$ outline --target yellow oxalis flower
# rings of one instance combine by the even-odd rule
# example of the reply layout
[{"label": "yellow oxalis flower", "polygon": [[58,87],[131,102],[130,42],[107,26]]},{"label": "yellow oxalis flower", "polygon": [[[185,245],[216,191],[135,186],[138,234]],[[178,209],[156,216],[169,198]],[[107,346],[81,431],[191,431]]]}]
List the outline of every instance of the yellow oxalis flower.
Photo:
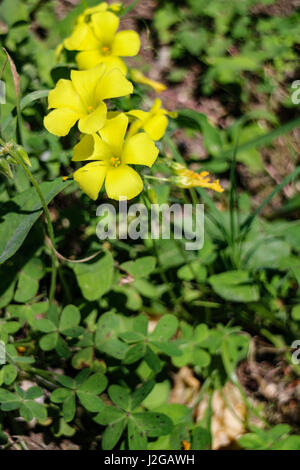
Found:
[{"label": "yellow oxalis flower", "polygon": [[142,72],[137,69],[131,69],[130,71],[131,79],[138,83],[144,84],[149,86],[153,88],[158,94],[166,90],[167,87],[162,83],[151,79],[145,76]]},{"label": "yellow oxalis flower", "polygon": [[201,187],[213,190],[217,192],[222,192],[225,190],[221,186],[218,179],[211,181],[209,174],[209,172],[205,171],[200,172],[202,173],[197,173],[193,171],[188,169],[183,165],[179,163],[176,163],[171,166],[174,172],[177,176],[172,180],[178,187],[185,188]]},{"label": "yellow oxalis flower", "polygon": [[127,113],[137,119],[132,123],[129,131],[129,135],[133,135],[137,133],[141,128],[154,140],[160,140],[164,136],[168,123],[167,115],[171,117],[177,117],[177,113],[173,112],[169,112],[161,107],[162,103],[160,99],[156,98],[154,102],[153,106],[149,112],[144,111],[140,110],[132,110]]},{"label": "yellow oxalis flower", "polygon": [[100,137],[97,134],[84,136],[74,148],[73,161],[93,161],[81,168],[74,173],[74,179],[85,193],[95,201],[105,180],[105,187],[108,197],[116,200],[131,199],[138,195],[143,189],[143,183],[139,174],[128,164],[141,165],[151,167],[155,161],[159,152],[154,143],[147,134],[141,133],[125,138],[125,134],[128,126],[128,118],[124,113],[120,113],[115,117],[106,121],[106,125],[99,131]]},{"label": "yellow oxalis flower", "polygon": [[111,3],[109,5],[105,2],[103,2],[98,5],[85,9],[83,13],[77,18],[77,23],[88,22],[93,14],[105,11],[109,9],[116,12],[120,11],[121,7],[122,7],[122,3],[117,2]]},{"label": "yellow oxalis flower", "polygon": [[48,108],[56,108],[48,114],[44,119],[44,125],[48,131],[58,136],[63,136],[67,135],[73,125],[78,121],[78,128],[82,133],[91,134],[96,132],[104,126],[107,114],[107,107],[103,100],[127,95],[133,92],[133,86],[118,69],[111,70],[107,70],[104,64],[100,65],[87,71],[71,71],[71,80],[60,79],[57,84],[54,90],[50,91],[48,98]]},{"label": "yellow oxalis flower", "polygon": [[105,11],[108,9],[108,4],[105,2],[103,2],[98,5],[85,9],[82,14],[79,15],[76,22],[79,23],[89,22],[91,16],[94,14]]},{"label": "yellow oxalis flower", "polygon": [[127,71],[125,63],[120,57],[133,56],[138,54],[140,47],[140,40],[138,34],[132,30],[121,31],[117,32],[119,25],[119,18],[113,13],[109,11],[102,11],[92,15],[89,23],[83,22],[77,24],[71,36],[64,41],[65,49],[81,51],[76,55],[76,59],[79,69],[84,70],[91,68],[101,63],[105,63],[108,68],[119,68],[125,75]]}]

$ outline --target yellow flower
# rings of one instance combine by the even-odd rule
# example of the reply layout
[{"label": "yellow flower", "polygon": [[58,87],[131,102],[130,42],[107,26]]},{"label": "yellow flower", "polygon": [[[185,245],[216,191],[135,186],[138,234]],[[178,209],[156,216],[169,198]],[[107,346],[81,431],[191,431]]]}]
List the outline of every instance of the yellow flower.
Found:
[{"label": "yellow flower", "polygon": [[90,135],[85,135],[74,148],[74,152],[73,161],[93,161],[81,168],[74,173],[74,179],[85,193],[95,201],[105,180],[105,187],[108,197],[116,200],[131,199],[138,195],[143,189],[143,183],[139,174],[128,164],[152,166],[156,159],[159,152],[154,143],[147,134],[141,133],[125,138],[125,134],[128,126],[128,117],[123,113],[117,114],[117,116],[107,120],[105,125],[99,132],[100,138],[98,134]]},{"label": "yellow flower", "polygon": [[178,187],[185,188],[201,187],[211,189],[217,192],[222,192],[225,190],[221,186],[218,179],[211,181],[210,179],[209,172],[204,171],[199,174],[191,170],[187,169],[184,165],[176,164],[173,168],[174,172],[177,176],[172,179],[173,183],[175,183]]},{"label": "yellow flower", "polygon": [[153,88],[158,94],[166,90],[166,86],[162,83],[151,79],[147,77],[141,72],[137,69],[131,69],[130,73],[131,77],[132,80],[138,83],[144,84],[149,86]]},{"label": "yellow flower", "polygon": [[138,54],[140,47],[140,40],[138,35],[134,30],[129,30],[117,32],[119,25],[119,18],[113,13],[109,11],[101,11],[92,15],[89,23],[81,22],[77,24],[71,36],[64,41],[65,49],[81,51],[76,55],[76,59],[79,69],[84,70],[89,69],[101,63],[105,63],[108,68],[118,68],[126,75],[127,68],[124,62],[120,57],[130,56],[134,56]]},{"label": "yellow flower", "polygon": [[137,133],[141,128],[154,140],[160,140],[164,136],[168,123],[167,115],[171,117],[176,117],[178,113],[169,112],[161,107],[162,104],[161,100],[157,98],[154,102],[153,106],[149,112],[147,112],[140,110],[132,110],[127,113],[137,119],[132,123],[129,131],[129,135],[133,135]]},{"label": "yellow flower", "polygon": [[96,132],[104,126],[107,114],[107,107],[103,100],[127,95],[133,92],[133,86],[118,69],[111,70],[107,70],[104,64],[100,65],[87,71],[71,71],[71,80],[60,79],[57,84],[54,90],[50,91],[48,98],[48,108],[56,108],[48,114],[44,119],[44,125],[48,131],[58,136],[63,136],[67,135],[73,125],[78,121],[78,127],[81,132],[88,134],[92,134]]},{"label": "yellow flower", "polygon": [[89,21],[91,16],[94,14],[105,11],[108,9],[108,4],[105,2],[103,2],[98,5],[85,9],[82,14],[78,16],[77,21],[77,23],[82,23],[87,22]]},{"label": "yellow flower", "polygon": [[114,11],[116,12],[120,11],[122,7],[122,3],[116,2],[112,3],[108,5],[105,1],[99,4],[99,5],[85,9],[83,13],[77,18],[77,23],[79,23],[88,22],[93,14],[94,14],[108,10]]}]

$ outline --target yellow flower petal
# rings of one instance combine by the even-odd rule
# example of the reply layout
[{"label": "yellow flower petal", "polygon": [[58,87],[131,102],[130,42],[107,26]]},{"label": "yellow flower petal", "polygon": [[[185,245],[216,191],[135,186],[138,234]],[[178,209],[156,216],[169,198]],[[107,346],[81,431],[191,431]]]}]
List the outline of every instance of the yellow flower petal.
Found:
[{"label": "yellow flower petal", "polygon": [[86,23],[81,23],[76,25],[73,32],[70,37],[66,38],[64,42],[65,48],[69,50],[87,50],[96,49],[99,45],[99,41],[95,36],[91,27]]},{"label": "yellow flower petal", "polygon": [[140,110],[131,110],[126,114],[133,116],[142,121],[146,120],[149,114],[148,112]]},{"label": "yellow flower petal", "polygon": [[99,132],[103,140],[108,144],[112,151],[115,156],[120,156],[122,150],[124,139],[128,124],[128,117],[124,113],[119,113],[116,117],[107,120],[105,125]]},{"label": "yellow flower petal", "polygon": [[57,83],[55,88],[49,92],[48,99],[48,108],[68,108],[73,110],[80,114],[85,114],[85,108],[71,81],[70,80],[60,79]]},{"label": "yellow flower petal", "polygon": [[138,195],[143,189],[143,183],[141,178],[137,172],[129,166],[125,165],[121,165],[115,168],[109,168],[107,172],[105,183],[105,187],[108,197],[117,200],[127,199],[131,199]]},{"label": "yellow flower petal", "polygon": [[98,50],[94,50],[79,52],[76,56],[76,60],[79,70],[86,70],[96,66],[101,63],[105,64],[107,71],[116,68],[120,69],[124,75],[127,73],[127,68],[123,60],[118,57],[110,55],[106,56],[102,54],[99,49]]},{"label": "yellow flower petal", "polygon": [[64,43],[60,43],[60,45],[59,43],[55,50],[55,55],[56,61],[59,61],[63,50],[64,48]]},{"label": "yellow flower petal", "polygon": [[87,135],[83,136],[79,142],[74,148],[74,154],[72,160],[75,161],[102,160],[107,160],[113,156],[109,147],[105,142],[100,139],[98,135],[94,134],[95,135]]},{"label": "yellow flower petal", "polygon": [[160,93],[165,90],[166,90],[166,86],[162,83],[151,79],[147,77],[141,72],[137,69],[131,69],[131,77],[135,82],[140,83],[147,85],[151,87],[155,90],[156,93]]},{"label": "yellow flower petal", "polygon": [[[153,105],[151,109],[151,112],[154,114],[158,112],[160,110],[161,110],[162,103],[162,101],[158,98],[157,97],[154,101]],[[162,110],[163,112],[167,112],[164,110]]]},{"label": "yellow flower petal", "polygon": [[103,55],[101,54],[99,49],[94,49],[96,50],[90,50],[79,52],[76,56],[76,61],[79,69],[82,70],[87,70],[91,68],[95,67],[100,64],[103,63]]},{"label": "yellow flower petal", "polygon": [[93,28],[94,33],[101,43],[106,46],[110,46],[112,42],[119,25],[119,19],[116,15],[108,11],[97,13],[91,16],[91,20]]},{"label": "yellow flower petal", "polygon": [[104,64],[101,64],[96,67],[91,69],[82,71],[71,70],[71,79],[77,92],[87,107],[94,107],[96,99],[96,88],[101,78],[104,74],[106,69]]},{"label": "yellow flower petal", "polygon": [[140,133],[126,139],[121,157],[122,163],[131,164],[145,165],[151,167],[155,161],[158,155],[159,151],[158,149],[148,135],[144,133]]},{"label": "yellow flower petal", "polygon": [[168,122],[167,118],[163,115],[158,115],[154,116],[144,123],[143,128],[148,135],[154,140],[159,140],[164,136],[168,123]]},{"label": "yellow flower petal", "polygon": [[102,2],[102,3],[94,7],[92,7],[85,9],[83,13],[80,15],[79,16],[77,20],[77,23],[80,23],[88,21],[90,18],[90,16],[101,11],[103,11],[107,10],[108,6],[109,5],[105,2]]},{"label": "yellow flower petal", "polygon": [[96,110],[84,116],[79,120],[78,127],[81,132],[87,134],[93,134],[95,133],[104,126],[106,120],[107,110],[105,103],[100,102]]},{"label": "yellow flower petal", "polygon": [[67,135],[71,128],[80,117],[77,112],[66,108],[56,109],[52,111],[46,116],[44,118],[44,125],[47,130],[53,134],[57,136],[63,136]]},{"label": "yellow flower petal", "polygon": [[86,193],[91,199],[96,200],[104,181],[107,171],[107,166],[100,162],[93,162],[86,165],[75,172],[73,176],[75,181],[78,183],[82,191]]},{"label": "yellow flower petal", "polygon": [[[114,70],[110,70],[103,75],[98,84],[96,93],[99,100],[101,100],[123,96],[133,93],[133,87],[132,83],[128,81],[121,71],[117,69],[112,69]],[[83,73],[82,71],[78,73]]]},{"label": "yellow flower petal", "polygon": [[140,47],[140,40],[139,36],[135,31],[131,30],[121,31],[116,34],[112,44],[112,55],[121,56],[135,56],[138,54]]}]

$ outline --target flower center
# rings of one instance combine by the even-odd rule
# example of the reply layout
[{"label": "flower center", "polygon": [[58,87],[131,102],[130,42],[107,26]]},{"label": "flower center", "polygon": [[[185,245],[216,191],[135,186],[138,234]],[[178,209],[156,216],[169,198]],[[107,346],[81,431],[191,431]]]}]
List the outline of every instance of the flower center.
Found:
[{"label": "flower center", "polygon": [[89,113],[93,111],[94,111],[94,107],[91,105],[90,104],[87,108]]},{"label": "flower center", "polygon": [[116,168],[121,164],[120,158],[118,157],[111,157],[110,160],[111,165]]},{"label": "flower center", "polygon": [[106,46],[103,46],[101,49],[102,54],[106,56],[109,55],[110,55],[111,51],[110,47]]}]

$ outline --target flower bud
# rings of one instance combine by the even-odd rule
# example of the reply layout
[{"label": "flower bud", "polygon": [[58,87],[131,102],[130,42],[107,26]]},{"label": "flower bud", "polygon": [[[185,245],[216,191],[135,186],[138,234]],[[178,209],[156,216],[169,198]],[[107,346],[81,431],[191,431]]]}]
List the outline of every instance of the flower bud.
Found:
[{"label": "flower bud", "polygon": [[17,154],[27,165],[31,167],[31,164],[27,153],[23,147],[19,145],[15,145],[15,149],[14,149]]},{"label": "flower bud", "polygon": [[11,179],[13,179],[13,174],[10,167],[9,163],[3,158],[0,158],[0,172],[1,172],[7,177]]}]

